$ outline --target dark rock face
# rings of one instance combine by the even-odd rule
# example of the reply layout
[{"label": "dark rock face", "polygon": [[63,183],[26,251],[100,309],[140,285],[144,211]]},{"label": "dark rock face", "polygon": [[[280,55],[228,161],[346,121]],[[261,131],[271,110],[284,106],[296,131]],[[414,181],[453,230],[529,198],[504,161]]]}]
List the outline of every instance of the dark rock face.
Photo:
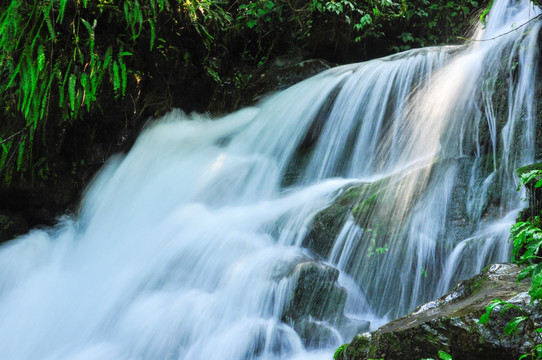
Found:
[{"label": "dark rock face", "polygon": [[27,222],[24,217],[19,214],[8,211],[0,211],[0,243],[6,240],[14,238],[15,236],[24,234],[29,231],[29,226]]},{"label": "dark rock face", "polygon": [[[530,285],[526,282],[517,283],[517,277],[521,268],[512,264],[496,264],[490,266],[480,274],[459,284],[453,291],[437,300],[422,305],[409,315],[389,323],[374,332],[357,335],[338,356],[340,360],[388,359],[418,360],[422,358],[439,358],[438,351],[445,351],[455,359],[468,360],[482,359],[503,360],[516,359],[522,354],[526,353],[534,344],[533,336],[539,336],[533,330],[541,324],[542,312],[537,304],[530,304],[530,298],[527,293]],[[519,307],[522,310],[510,310],[500,314],[499,307],[493,311],[488,324],[480,324],[479,320],[489,302],[496,298],[507,301]],[[527,314],[530,318],[519,326],[517,334],[509,336],[504,333],[504,326],[512,319],[521,314]]]}]

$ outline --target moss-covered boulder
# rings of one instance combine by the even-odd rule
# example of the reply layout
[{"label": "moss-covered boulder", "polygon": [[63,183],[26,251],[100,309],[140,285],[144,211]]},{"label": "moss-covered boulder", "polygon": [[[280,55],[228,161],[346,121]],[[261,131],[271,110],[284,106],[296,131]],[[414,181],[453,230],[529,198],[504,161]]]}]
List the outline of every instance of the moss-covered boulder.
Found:
[{"label": "moss-covered boulder", "polygon": [[[418,360],[424,358],[439,358],[439,350],[448,353],[455,359],[468,360],[480,359],[503,360],[516,359],[529,350],[537,339],[538,333],[534,332],[534,327],[539,327],[542,320],[542,312],[538,304],[532,305],[527,292],[529,288],[528,282],[517,282],[517,277],[521,268],[512,264],[496,264],[490,266],[477,276],[462,282],[451,292],[436,300],[422,305],[409,315],[389,323],[374,332],[357,335],[352,342],[338,351],[336,359],[343,360],[387,359]],[[489,323],[480,324],[479,319],[485,312],[490,301],[497,298],[512,303],[521,310],[514,309],[501,313],[497,307],[491,314]],[[527,315],[528,319],[519,326],[516,334],[506,335],[503,330],[508,321],[519,315]]]}]

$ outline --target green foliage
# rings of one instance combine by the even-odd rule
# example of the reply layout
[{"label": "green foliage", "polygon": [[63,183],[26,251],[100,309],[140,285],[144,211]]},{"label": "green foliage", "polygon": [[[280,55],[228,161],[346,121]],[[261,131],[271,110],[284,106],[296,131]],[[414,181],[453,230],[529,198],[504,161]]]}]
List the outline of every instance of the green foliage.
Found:
[{"label": "green foliage", "polygon": [[491,0],[488,5],[484,10],[480,16],[480,20],[483,25],[485,26],[487,22],[487,16],[489,13],[491,9],[493,4],[493,0]]},{"label": "green foliage", "polygon": [[344,353],[348,345],[349,344],[344,344],[340,346],[336,349],[336,350],[333,356],[333,360],[338,360],[342,359]]},{"label": "green foliage", "polygon": [[[512,226],[510,238],[513,242],[513,261],[518,264],[527,266],[520,273],[518,277],[518,282],[531,276],[531,284],[529,292],[531,299],[531,303],[542,299],[542,258],[540,253],[542,246],[542,224],[540,220],[540,216],[536,216],[525,221],[519,221]],[[490,319],[490,315],[495,308],[500,308],[499,316],[514,308],[520,315],[508,321],[503,330],[505,334],[510,335],[517,334],[519,329],[520,324],[528,323],[532,329],[536,327],[532,319],[522,309],[515,305],[495,298],[486,308],[486,312],[482,316],[478,322],[482,324],[488,323]],[[519,191],[522,186],[533,186],[533,188],[538,188],[542,186],[542,169],[534,168],[519,172],[520,180],[520,184],[517,190]],[[522,355],[519,359],[542,359],[542,340],[539,334],[542,330],[542,328],[536,328],[533,333],[532,339],[535,346],[526,354]]]},{"label": "green foliage", "polygon": [[479,324],[484,324],[488,323],[490,319],[490,315],[495,308],[500,307],[500,311],[499,315],[502,315],[507,311],[511,309],[515,309],[519,311],[523,311],[519,307],[510,303],[503,301],[499,299],[495,299],[490,302],[490,303],[486,308],[486,312],[483,314],[479,320]]},{"label": "green foliage", "polygon": [[377,246],[376,241],[377,236],[377,232],[374,230],[370,229],[366,229],[365,231],[370,234],[371,238],[370,239],[370,244],[367,250],[367,257],[371,257],[375,255],[376,254],[385,254],[389,249],[387,243],[382,246]]},{"label": "green foliage", "polygon": [[[519,221],[512,226],[510,239],[513,241],[513,260],[519,264],[526,265],[526,269],[522,270],[519,276],[519,280],[531,277],[531,286],[529,293],[532,302],[533,301],[542,299],[542,261],[541,251],[542,245],[542,224],[539,216],[534,217],[525,221]],[[535,169],[525,172],[520,175],[520,184],[527,186],[534,183],[534,188],[539,188],[542,184],[542,170]]]},{"label": "green foliage", "polygon": [[[438,351],[439,359],[444,360],[452,360],[452,356],[448,353],[444,351],[440,350]],[[424,359],[420,359],[423,360],[435,360],[432,358],[426,358]]]},{"label": "green foliage", "polygon": [[409,2],[404,15],[407,22],[414,24],[409,31],[404,31],[397,36],[401,42],[393,47],[395,51],[407,50],[413,47],[422,46],[435,45],[443,42],[448,43],[457,43],[460,36],[465,34],[464,33],[473,18],[472,15],[485,1],[468,0],[454,1],[443,1],[435,2],[427,0],[422,0],[418,2]]},{"label": "green foliage", "polygon": [[518,186],[517,190],[519,191],[522,185],[526,185],[530,183],[533,179],[539,178],[533,187],[538,188],[542,186],[542,171],[537,169],[534,170],[532,170],[522,173],[520,176],[520,183]]},{"label": "green foliage", "polygon": [[[99,97],[122,101],[127,95],[129,83],[139,83],[145,70],[133,67],[137,62],[133,54],[141,52],[142,42],[151,51],[156,48],[157,37],[162,29],[161,20],[170,27],[166,30],[179,34],[180,29],[195,32],[209,55],[213,33],[224,30],[231,18],[216,2],[208,0],[153,0],[142,2],[138,0],[99,0],[95,1],[61,0],[33,1],[21,0],[11,0],[0,6],[0,94],[2,105],[0,116],[6,119],[0,126],[0,142],[1,146],[0,173],[4,175],[4,183],[10,183],[14,168],[22,177],[28,171],[33,178],[32,154],[38,147],[42,153],[38,158],[43,158],[43,146],[34,141],[37,133],[42,141],[55,136],[47,134],[56,129],[47,129],[62,119],[65,124],[74,124],[100,108]],[[169,52],[160,47],[150,58],[157,59]],[[55,113],[55,121],[49,126],[47,120],[51,113]]]},{"label": "green foliage", "polygon": [[440,350],[439,349],[438,354],[440,359],[445,360],[452,360],[452,356],[448,353],[444,351]]}]

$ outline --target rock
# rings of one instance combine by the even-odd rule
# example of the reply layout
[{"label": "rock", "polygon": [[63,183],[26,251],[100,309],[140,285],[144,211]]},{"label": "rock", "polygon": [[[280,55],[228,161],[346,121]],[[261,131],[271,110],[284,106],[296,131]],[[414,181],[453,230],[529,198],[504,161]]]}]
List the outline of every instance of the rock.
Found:
[{"label": "rock", "polygon": [[346,322],[344,315],[344,309],[347,293],[345,289],[338,284],[339,271],[331,266],[313,261],[305,261],[297,264],[287,276],[297,279],[293,295],[283,312],[282,320],[293,327],[307,346],[319,347],[337,342],[337,333],[332,329],[332,325]]},{"label": "rock", "polygon": [[339,285],[337,281],[339,275],[339,271],[331,266],[313,261],[307,261],[296,265],[290,276],[297,277],[297,283],[293,298],[284,311],[283,318],[288,321],[294,322],[302,318],[310,317],[317,320],[333,321],[342,315],[346,298],[346,290]]},{"label": "rock", "polygon": [[302,244],[319,256],[325,259],[329,256],[335,240],[342,228],[348,216],[352,216],[357,224],[363,228],[379,229],[382,234],[384,234],[383,221],[386,217],[377,216],[373,212],[375,205],[382,194],[387,180],[383,180],[373,183],[359,183],[354,185],[350,185],[342,189],[343,194],[338,197],[330,206],[316,214],[312,222],[309,226],[306,237]]},{"label": "rock", "polygon": [[24,234],[29,231],[29,226],[24,217],[19,214],[6,210],[0,210],[0,244],[8,240],[15,238],[16,236]]},{"label": "rock", "polygon": [[[516,359],[522,354],[526,353],[533,345],[534,328],[539,327],[542,319],[542,312],[538,305],[531,305],[528,294],[529,284],[525,281],[518,283],[517,278],[521,268],[513,264],[494,264],[475,277],[462,282],[451,292],[436,300],[420,306],[412,313],[402,318],[393,321],[373,332],[357,335],[336,357],[341,360],[387,359],[418,360],[424,358],[439,358],[438,351],[444,351],[450,354],[453,359],[469,360],[482,359],[503,360]],[[488,302],[496,298],[507,301],[519,307],[521,311],[512,309],[501,314],[498,307],[491,314],[489,323],[479,324],[479,317],[485,313]],[[506,335],[503,330],[505,325],[512,319],[521,314],[527,314],[530,318],[518,327],[518,333],[511,336]]]}]

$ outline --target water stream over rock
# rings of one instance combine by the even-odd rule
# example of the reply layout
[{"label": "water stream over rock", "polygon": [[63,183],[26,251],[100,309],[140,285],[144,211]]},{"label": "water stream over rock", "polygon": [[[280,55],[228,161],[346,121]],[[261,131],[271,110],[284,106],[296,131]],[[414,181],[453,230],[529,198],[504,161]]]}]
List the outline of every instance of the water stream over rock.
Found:
[{"label": "water stream over rock", "polygon": [[420,303],[440,296],[458,281],[473,275],[489,263],[509,260],[508,230],[522,206],[523,194],[516,191],[515,169],[540,157],[537,153],[537,90],[539,19],[510,32],[540,13],[529,1],[495,1],[486,28],[479,27],[470,45],[419,49],[372,61],[333,68],[274,95],[258,105],[218,119],[174,112],[147,129],[127,156],[111,159],[86,193],[78,218],[65,218],[53,229],[35,230],[0,247],[0,359],[330,359],[333,349],[360,331],[407,313]]}]

